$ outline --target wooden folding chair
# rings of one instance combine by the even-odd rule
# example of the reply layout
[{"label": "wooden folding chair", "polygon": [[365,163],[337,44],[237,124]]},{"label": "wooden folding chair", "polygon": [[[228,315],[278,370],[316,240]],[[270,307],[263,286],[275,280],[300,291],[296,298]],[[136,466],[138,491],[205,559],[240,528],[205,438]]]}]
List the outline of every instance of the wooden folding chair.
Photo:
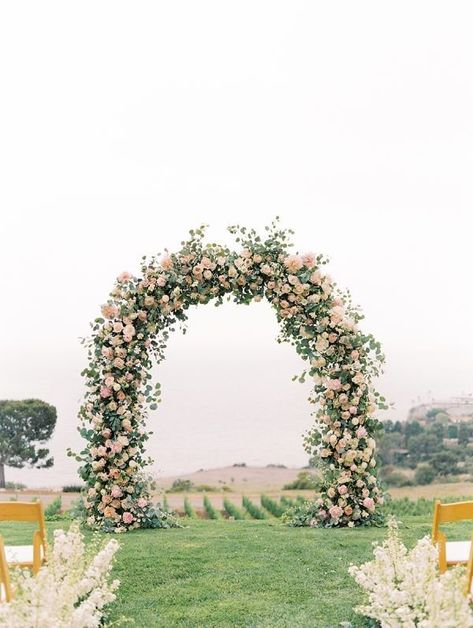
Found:
[{"label": "wooden folding chair", "polygon": [[460,564],[467,564],[470,556],[471,540],[447,542],[446,536],[440,529],[440,524],[468,520],[473,520],[473,501],[443,504],[437,499],[434,508],[432,534],[432,538],[434,543],[438,544],[439,552],[439,566],[440,572],[444,572],[449,566]]},{"label": "wooden folding chair", "polygon": [[11,502],[0,502],[0,521],[38,522],[38,529],[34,532],[32,545],[5,546],[5,553],[8,566],[32,568],[33,573],[37,573],[45,559],[46,549],[46,532],[43,511],[41,503]]},{"label": "wooden folding chair", "polygon": [[3,539],[0,535],[0,602],[10,602],[12,598],[12,594],[11,590],[9,570],[5,552]]}]

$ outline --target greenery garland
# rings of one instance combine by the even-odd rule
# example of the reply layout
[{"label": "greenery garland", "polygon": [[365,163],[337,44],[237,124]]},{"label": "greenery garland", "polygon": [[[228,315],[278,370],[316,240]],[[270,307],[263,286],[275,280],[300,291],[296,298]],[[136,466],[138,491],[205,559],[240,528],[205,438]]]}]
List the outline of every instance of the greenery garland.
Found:
[{"label": "greenery garland", "polygon": [[89,526],[117,532],[140,527],[165,527],[174,524],[171,516],[151,504],[149,481],[142,471],[151,461],[145,457],[144,445],[149,437],[145,425],[148,409],[156,410],[160,395],[160,385],[151,383],[151,364],[163,360],[167,340],[176,323],[185,324],[188,307],[211,302],[220,305],[226,296],[243,305],[266,298],[274,309],[281,329],[278,341],[291,343],[308,366],[299,379],[312,378],[315,386],[309,400],[315,405],[314,424],[305,437],[304,446],[310,455],[319,457],[322,474],[321,496],[294,516],[294,523],[325,527],[367,524],[378,520],[377,505],[384,501],[375,474],[375,431],[379,424],[373,413],[384,406],[384,399],[373,389],[372,380],[379,374],[383,357],[379,343],[357,328],[362,316],[322,269],[327,262],[322,256],[291,254],[290,230],[281,229],[276,219],[263,236],[238,225],[229,228],[240,248],[238,253],[218,244],[204,243],[204,227],[192,231],[179,252],[143,260],[140,278],[124,272],[120,275],[107,303],[102,306],[102,316],[92,323],[92,336],[85,341],[88,348],[89,365],[84,371],[87,392],[80,414],[82,422],[80,430],[88,445],[76,458],[82,463],[80,473],[88,487],[86,502]]}]

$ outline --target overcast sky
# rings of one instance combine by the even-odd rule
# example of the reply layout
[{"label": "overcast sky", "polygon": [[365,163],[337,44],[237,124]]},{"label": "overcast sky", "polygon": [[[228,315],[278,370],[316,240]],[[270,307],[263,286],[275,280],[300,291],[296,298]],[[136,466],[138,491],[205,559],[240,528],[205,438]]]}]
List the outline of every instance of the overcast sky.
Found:
[{"label": "overcast sky", "polygon": [[[138,270],[141,255],[176,249],[191,227],[208,222],[210,240],[232,242],[224,227],[236,222],[261,229],[278,213],[284,225],[294,228],[296,249],[329,255],[331,276],[365,309],[364,329],[373,332],[384,345],[388,365],[379,386],[396,407],[389,415],[402,419],[414,400],[473,393],[472,272],[473,71],[472,6],[470,2],[252,2],[8,2],[0,6],[0,195],[1,231],[0,398],[38,397],[56,405],[60,416],[53,444],[57,469],[34,476],[16,471],[8,475],[39,483],[58,476],[74,479],[73,466],[64,459],[64,446],[79,444],[75,431],[85,356],[79,341],[108,295],[117,273]],[[155,432],[149,447],[159,470],[169,473],[238,462],[304,464],[300,435],[311,424],[305,389],[290,379],[302,366],[291,348],[276,345],[277,325],[267,303],[244,306],[204,307],[191,312],[188,335],[171,338],[167,361],[155,374],[163,384],[163,405],[150,419]]]}]

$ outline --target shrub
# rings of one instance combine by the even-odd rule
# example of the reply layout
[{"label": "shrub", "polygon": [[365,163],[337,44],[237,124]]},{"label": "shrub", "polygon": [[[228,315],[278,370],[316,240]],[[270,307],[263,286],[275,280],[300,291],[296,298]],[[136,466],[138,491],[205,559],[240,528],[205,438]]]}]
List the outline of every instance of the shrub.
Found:
[{"label": "shrub", "polygon": [[79,498],[73,501],[71,505],[71,509],[67,513],[72,519],[76,519],[80,521],[84,521],[87,517],[87,511],[84,500],[81,496]]},{"label": "shrub", "polygon": [[280,501],[280,503],[285,509],[290,508],[294,506],[294,501],[291,499],[285,496],[281,496]]},{"label": "shrub", "polygon": [[68,493],[81,493],[84,488],[85,490],[85,485],[67,485],[62,488],[63,492]]},{"label": "shrub", "polygon": [[194,484],[190,480],[176,479],[171,486],[166,492],[170,493],[181,492],[190,492],[194,489]]},{"label": "shrub", "polygon": [[242,462],[243,463],[235,463],[231,466],[236,467],[245,467],[247,466],[246,463]]},{"label": "shrub", "polygon": [[214,507],[210,501],[207,495],[205,495],[204,498],[203,502],[205,511],[206,512],[209,519],[216,520],[220,518],[220,514]]},{"label": "shrub", "polygon": [[45,508],[44,513],[45,520],[49,521],[53,521],[61,518],[61,513],[62,503],[61,498],[62,497],[58,496]]},{"label": "shrub", "polygon": [[196,514],[194,509],[189,500],[188,497],[185,497],[184,502],[184,509],[185,515],[189,517],[190,518],[195,518]]},{"label": "shrub", "polygon": [[263,519],[267,519],[267,515],[261,508],[254,504],[245,496],[242,499],[242,505],[251,516],[254,519],[262,520]]},{"label": "shrub", "polygon": [[301,471],[298,475],[296,480],[290,483],[283,486],[283,490],[316,490],[318,486],[316,478],[310,472],[306,471]]},{"label": "shrub", "polygon": [[23,490],[27,488],[27,486],[18,482],[9,481],[5,482],[5,489],[10,490]]},{"label": "shrub", "polygon": [[436,472],[432,465],[428,464],[422,464],[417,467],[415,474],[415,483],[421,485],[426,485],[431,484],[436,476]]},{"label": "shrub", "polygon": [[225,498],[223,503],[225,511],[229,517],[238,520],[243,520],[245,517],[244,512],[240,509],[232,502],[226,498]]},{"label": "shrub", "polygon": [[263,494],[260,499],[261,500],[261,504],[269,513],[278,518],[282,516],[282,515],[286,509],[274,500],[270,498]]}]

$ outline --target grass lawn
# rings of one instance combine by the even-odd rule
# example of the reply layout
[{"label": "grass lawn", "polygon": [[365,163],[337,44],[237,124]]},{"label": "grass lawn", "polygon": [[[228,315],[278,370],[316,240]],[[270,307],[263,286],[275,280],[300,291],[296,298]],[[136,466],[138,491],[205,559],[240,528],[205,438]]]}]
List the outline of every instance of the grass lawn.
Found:
[{"label": "grass lawn", "polygon": [[[373,541],[384,539],[387,529],[370,528],[333,530],[288,528],[276,520],[256,521],[212,521],[184,519],[185,529],[135,531],[120,537],[122,544],[114,571],[121,583],[113,610],[113,620],[125,615],[130,621],[125,624],[142,628],[183,626],[192,627],[223,626],[282,627],[323,627],[336,626],[343,621],[352,621],[354,626],[368,625],[351,610],[360,600],[359,590],[346,571],[350,563],[360,563],[370,559]],[[430,531],[431,517],[412,517],[404,521],[402,535],[409,545]],[[26,524],[1,524],[0,531],[6,541],[12,543],[28,542],[32,529]],[[471,528],[467,523],[454,526],[455,534],[450,538],[470,538]],[[67,522],[48,523],[50,533],[56,527],[67,527]]]}]

